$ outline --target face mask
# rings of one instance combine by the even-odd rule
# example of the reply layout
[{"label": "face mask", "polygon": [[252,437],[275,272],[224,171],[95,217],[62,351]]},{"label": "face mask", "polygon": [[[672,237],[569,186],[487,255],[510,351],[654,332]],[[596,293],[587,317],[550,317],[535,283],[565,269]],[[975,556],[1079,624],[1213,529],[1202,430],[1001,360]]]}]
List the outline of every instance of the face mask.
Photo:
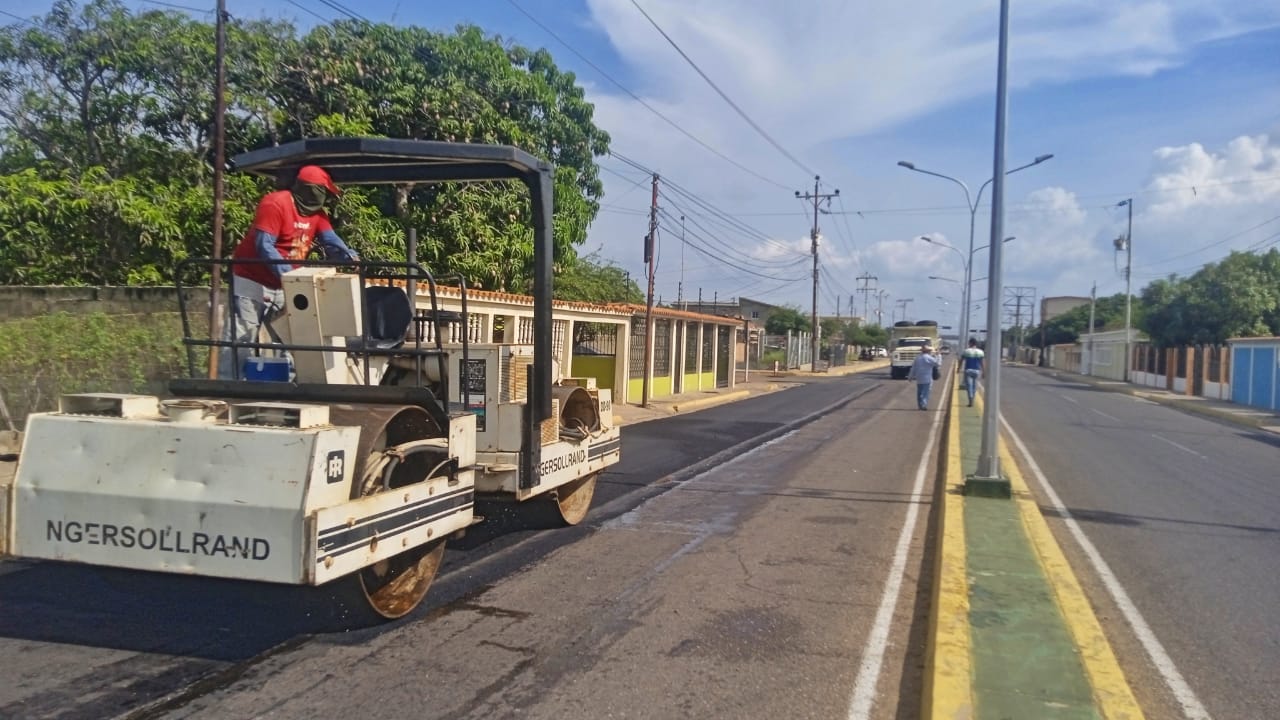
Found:
[{"label": "face mask", "polygon": [[321,185],[300,182],[295,184],[292,190],[292,195],[297,209],[300,215],[308,216],[317,214],[324,210],[329,196],[328,191]]}]

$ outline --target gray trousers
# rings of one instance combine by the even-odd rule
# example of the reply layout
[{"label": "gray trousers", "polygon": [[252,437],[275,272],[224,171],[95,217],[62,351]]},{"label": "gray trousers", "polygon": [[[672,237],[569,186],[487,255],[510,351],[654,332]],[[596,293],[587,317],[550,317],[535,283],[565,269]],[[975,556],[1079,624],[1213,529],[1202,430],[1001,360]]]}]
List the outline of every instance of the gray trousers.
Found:
[{"label": "gray trousers", "polygon": [[[237,343],[259,343],[264,326],[274,341],[278,341],[271,332],[269,322],[281,316],[284,311],[283,290],[264,288],[253,283],[253,291],[246,295],[232,295],[232,320],[230,326],[223,329],[223,340],[230,340],[233,336]],[[238,376],[242,379],[245,360],[251,356],[263,354],[259,349],[237,347],[234,361],[229,347],[220,350],[218,373],[219,379],[233,379]],[[256,292],[259,287],[263,293]]]}]

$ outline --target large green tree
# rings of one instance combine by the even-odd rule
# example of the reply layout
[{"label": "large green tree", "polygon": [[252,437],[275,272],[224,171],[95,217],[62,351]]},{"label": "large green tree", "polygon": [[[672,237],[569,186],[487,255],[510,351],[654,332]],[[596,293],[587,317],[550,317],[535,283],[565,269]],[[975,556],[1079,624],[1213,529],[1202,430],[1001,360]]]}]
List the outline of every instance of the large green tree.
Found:
[{"label": "large green tree", "polygon": [[789,332],[810,332],[812,327],[810,316],[806,315],[794,307],[785,306],[775,309],[770,313],[766,322],[766,333],[773,335],[783,335]]},{"label": "large green tree", "polygon": [[615,264],[594,254],[578,259],[558,273],[554,283],[555,299],[596,303],[644,303],[645,297],[636,282],[632,280],[627,272]]},{"label": "large green tree", "polygon": [[[132,13],[116,0],[58,1],[44,18],[0,28],[0,219],[0,240],[15,247],[0,253],[0,282],[102,283],[109,282],[170,282],[172,261],[210,253],[213,25],[170,10]],[[561,270],[571,269],[603,192],[594,158],[608,151],[608,136],[592,123],[593,109],[573,75],[559,71],[548,52],[518,47],[467,25],[450,34],[355,21],[318,26],[301,36],[287,22],[234,20],[229,31],[227,140],[230,153],[310,136],[355,134],[514,145],[554,164],[556,259]],[[341,233],[366,256],[401,259],[408,227],[419,230],[420,259],[442,275],[459,274],[475,287],[526,290],[533,258],[527,191],[511,182],[349,190],[335,216]],[[233,178],[229,187],[228,245],[237,239],[265,182]],[[32,173],[44,185],[22,192]]]},{"label": "large green tree", "polygon": [[[1077,342],[1078,336],[1089,332],[1090,305],[1086,304],[1074,308],[1053,318],[1046,323],[1027,328],[1024,336],[1026,344],[1038,347]],[[1125,302],[1123,292],[1110,296],[1097,298],[1094,313],[1094,330],[1123,328]],[[1141,316],[1142,308],[1141,303],[1135,300],[1133,304],[1135,318]],[[1006,344],[1010,339],[1010,334],[1017,331],[1007,330],[1001,337]]]},{"label": "large green tree", "polygon": [[1280,335],[1280,250],[1273,248],[1264,254],[1234,252],[1220,262],[1209,264],[1190,276],[1183,278],[1175,276],[1153,282],[1142,291],[1145,316],[1135,323],[1160,346],[1195,344],[1220,344],[1232,337]]}]

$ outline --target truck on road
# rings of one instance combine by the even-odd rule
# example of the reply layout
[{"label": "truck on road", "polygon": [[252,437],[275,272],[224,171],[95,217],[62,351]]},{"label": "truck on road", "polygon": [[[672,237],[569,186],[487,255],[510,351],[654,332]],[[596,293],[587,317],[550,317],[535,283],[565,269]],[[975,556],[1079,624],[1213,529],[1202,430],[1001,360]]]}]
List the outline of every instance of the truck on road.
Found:
[{"label": "truck on road", "polygon": [[899,321],[890,330],[890,339],[891,379],[906,379],[911,367],[923,347],[927,345],[937,347],[940,341],[936,321],[929,320]]}]

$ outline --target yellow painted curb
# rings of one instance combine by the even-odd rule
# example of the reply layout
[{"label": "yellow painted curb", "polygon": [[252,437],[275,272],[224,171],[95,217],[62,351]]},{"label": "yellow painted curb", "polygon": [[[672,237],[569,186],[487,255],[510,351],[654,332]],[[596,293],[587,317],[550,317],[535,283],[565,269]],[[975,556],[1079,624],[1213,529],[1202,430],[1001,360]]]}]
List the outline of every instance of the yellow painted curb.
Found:
[{"label": "yellow painted curb", "polygon": [[953,388],[951,405],[948,418],[945,482],[940,495],[939,529],[931,614],[924,681],[923,717],[941,720],[967,720],[973,717],[972,678],[968,591],[962,491],[964,480],[961,458],[959,419],[957,415],[960,387],[957,383]]},{"label": "yellow painted curb", "polygon": [[1144,716],[1090,604],[1047,524],[1005,442],[1001,442],[999,450],[1001,468],[1010,481],[1025,529],[1047,578],[1085,668],[1099,712],[1109,720],[1139,720]]},{"label": "yellow painted curb", "polygon": [[711,405],[714,405],[744,398],[752,394],[747,390],[740,390],[727,393],[717,394],[710,397],[696,399],[671,405],[672,412],[680,412]]}]

